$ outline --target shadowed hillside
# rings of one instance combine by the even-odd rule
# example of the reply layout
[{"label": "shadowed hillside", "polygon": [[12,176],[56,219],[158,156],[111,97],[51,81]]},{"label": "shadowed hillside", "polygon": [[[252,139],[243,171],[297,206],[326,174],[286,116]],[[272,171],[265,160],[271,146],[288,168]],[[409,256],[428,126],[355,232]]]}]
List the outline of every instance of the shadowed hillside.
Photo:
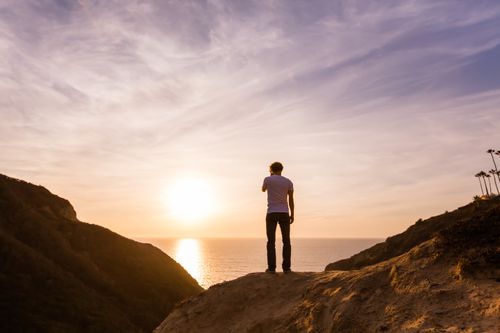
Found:
[{"label": "shadowed hillside", "polygon": [[125,238],[103,227],[77,221],[75,210],[68,201],[50,193],[47,189],[5,176],[0,175],[0,268],[0,310],[2,317],[0,324],[0,332],[147,332],[156,327],[177,302],[202,290],[195,280],[177,263],[158,249],[149,244],[144,244]]},{"label": "shadowed hillside", "polygon": [[[433,230],[435,236],[418,244],[402,254],[359,269],[310,273],[271,274],[255,273],[211,287],[205,292],[189,299],[178,305],[156,330],[157,333],[184,332],[188,333],[249,332],[257,333],[320,332],[362,333],[371,332],[497,332],[500,325],[500,208],[497,202],[479,202],[479,206],[469,205],[442,217],[433,218],[442,226]],[[411,241],[400,237],[397,244],[407,246]],[[409,229],[420,228],[421,222]],[[418,237],[414,234],[410,234],[410,238]]]},{"label": "shadowed hillside", "polygon": [[404,232],[386,239],[386,241],[377,244],[349,258],[338,261],[327,265],[325,270],[348,270],[357,269],[380,262],[401,255],[417,245],[432,238],[445,229],[468,220],[482,218],[491,211],[500,208],[500,196],[489,200],[478,200],[451,212],[447,212],[441,215],[418,221]]}]

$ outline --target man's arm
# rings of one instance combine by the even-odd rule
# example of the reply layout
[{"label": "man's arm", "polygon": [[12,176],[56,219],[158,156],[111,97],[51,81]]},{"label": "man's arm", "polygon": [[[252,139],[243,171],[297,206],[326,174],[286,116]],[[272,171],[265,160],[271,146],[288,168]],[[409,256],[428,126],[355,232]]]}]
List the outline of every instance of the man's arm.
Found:
[{"label": "man's arm", "polygon": [[289,190],[288,193],[289,199],[290,213],[291,211],[290,218],[290,223],[291,225],[294,221],[294,203],[293,190]]},{"label": "man's arm", "polygon": [[262,192],[265,192],[267,190],[267,186],[266,179],[264,179],[262,187]]}]

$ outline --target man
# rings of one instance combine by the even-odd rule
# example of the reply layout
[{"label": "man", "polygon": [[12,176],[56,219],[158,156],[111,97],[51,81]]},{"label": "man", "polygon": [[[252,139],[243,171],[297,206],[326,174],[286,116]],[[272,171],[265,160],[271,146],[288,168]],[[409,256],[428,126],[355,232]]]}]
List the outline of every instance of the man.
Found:
[{"label": "man", "polygon": [[[268,203],[266,219],[267,249],[267,258],[268,268],[265,272],[274,273],[276,269],[276,261],[275,236],[277,224],[279,224],[282,236],[283,246],[283,258],[282,267],[285,274],[291,272],[291,254],[290,231],[290,225],[294,220],[294,213],[293,184],[288,178],[281,176],[283,165],[279,162],[275,162],[270,165],[270,175],[264,179],[262,187],[263,192],[267,191],[267,199]],[[290,213],[288,207],[290,205]]]}]

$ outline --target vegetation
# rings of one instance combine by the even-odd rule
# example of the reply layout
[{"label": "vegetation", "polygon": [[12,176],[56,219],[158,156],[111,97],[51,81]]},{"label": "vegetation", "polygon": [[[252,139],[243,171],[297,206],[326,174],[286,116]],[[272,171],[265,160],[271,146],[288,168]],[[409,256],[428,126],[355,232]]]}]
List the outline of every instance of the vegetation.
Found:
[{"label": "vegetation", "polygon": [[[500,192],[497,183],[497,178],[500,184],[500,172],[497,168],[496,161],[494,155],[500,156],[500,150],[495,151],[494,149],[487,149],[486,153],[490,154],[493,163],[494,169],[489,170],[488,173],[481,171],[474,175],[479,179],[481,191],[482,196],[479,198],[483,199],[487,199],[492,196],[500,195]],[[493,177],[494,182],[496,189],[496,194],[493,193],[491,181],[491,177]],[[484,193],[482,184],[480,180],[482,177],[486,194]],[[488,187],[485,179],[488,179],[489,189]]]},{"label": "vegetation", "polygon": [[78,221],[74,209],[68,201],[50,193],[45,188],[0,175],[0,268],[0,293],[1,332],[141,332],[152,331],[165,317],[177,302],[202,290],[195,280],[175,261],[150,244],[144,244],[125,238],[102,227]]}]

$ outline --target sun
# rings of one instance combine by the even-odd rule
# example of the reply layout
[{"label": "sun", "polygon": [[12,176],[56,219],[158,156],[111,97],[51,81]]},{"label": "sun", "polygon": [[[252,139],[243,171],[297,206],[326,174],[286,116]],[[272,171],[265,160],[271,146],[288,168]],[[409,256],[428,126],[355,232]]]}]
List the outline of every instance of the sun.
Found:
[{"label": "sun", "polygon": [[167,197],[167,202],[169,214],[176,219],[186,221],[198,221],[213,214],[215,210],[215,199],[213,189],[206,180],[195,178],[184,178],[176,181],[169,187]]}]

